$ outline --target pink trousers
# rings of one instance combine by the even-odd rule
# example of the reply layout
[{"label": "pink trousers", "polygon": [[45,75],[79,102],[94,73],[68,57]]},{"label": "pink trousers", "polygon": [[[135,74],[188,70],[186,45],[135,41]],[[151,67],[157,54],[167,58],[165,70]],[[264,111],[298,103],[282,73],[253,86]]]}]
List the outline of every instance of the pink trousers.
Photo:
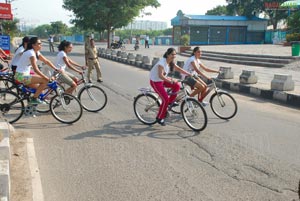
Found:
[{"label": "pink trousers", "polygon": [[[160,97],[162,101],[157,116],[158,119],[164,119],[166,115],[168,105],[174,102],[175,98],[176,100],[177,93],[180,89],[180,84],[178,83],[174,83],[172,84],[168,82],[164,81],[155,82],[151,80],[150,79],[150,84],[154,90]],[[165,88],[170,88],[172,89],[172,93],[169,98],[169,96]]]}]

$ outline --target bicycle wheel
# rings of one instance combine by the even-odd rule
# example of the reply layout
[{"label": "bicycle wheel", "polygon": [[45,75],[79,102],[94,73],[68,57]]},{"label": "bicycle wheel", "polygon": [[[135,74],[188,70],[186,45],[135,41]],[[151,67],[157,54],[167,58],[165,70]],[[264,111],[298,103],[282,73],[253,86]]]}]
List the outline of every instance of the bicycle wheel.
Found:
[{"label": "bicycle wheel", "polygon": [[237,104],[234,98],[229,94],[225,92],[219,92],[213,94],[210,99],[210,105],[212,110],[215,115],[222,119],[226,119],[225,120],[233,118],[236,114],[238,109]]},{"label": "bicycle wheel", "polygon": [[103,89],[98,86],[92,85],[88,86],[86,86],[81,89],[79,93],[78,97],[83,108],[88,111],[91,112],[97,112],[101,110],[106,106],[107,102],[107,96]]},{"label": "bicycle wheel", "polygon": [[156,123],[156,118],[159,110],[160,104],[158,100],[154,95],[150,94],[139,94],[135,99],[133,104],[134,110],[134,112],[138,120],[147,125],[151,125]]},{"label": "bicycle wheel", "polygon": [[52,98],[57,95],[57,91],[49,89],[46,89],[41,93],[45,94],[43,93],[47,93],[47,91],[51,90],[49,94],[44,97],[43,96],[43,100],[45,104],[39,104],[36,106],[36,110],[41,113],[46,113],[50,111],[50,103]]},{"label": "bicycle wheel", "polygon": [[182,102],[181,107],[181,113],[183,118],[185,122],[192,130],[197,131],[201,131],[205,129],[207,125],[207,116],[206,112],[200,103],[196,100],[191,98],[187,98],[186,100]]},{"label": "bicycle wheel", "polygon": [[70,124],[71,124],[77,121],[81,118],[82,114],[82,108],[79,100],[74,96],[70,94],[64,93],[55,96],[51,99],[50,103],[50,107],[51,113],[52,114],[54,118],[63,123]]},{"label": "bicycle wheel", "polygon": [[2,118],[4,118],[7,122],[12,123],[13,123],[19,120],[22,116],[24,112],[25,108],[24,103],[17,94],[11,91],[6,91],[0,91],[0,110]]},{"label": "bicycle wheel", "polygon": [[1,77],[0,80],[0,89],[3,89],[15,92],[17,95],[18,93],[18,87],[13,80],[9,78]]},{"label": "bicycle wheel", "polygon": [[181,104],[184,100],[185,94],[184,90],[186,90],[187,95],[191,94],[189,93],[191,92],[187,89],[185,88],[183,89],[182,89],[179,91],[175,100],[178,104],[178,106],[175,106],[171,108],[171,111],[176,114],[181,114],[181,107],[180,109]]}]

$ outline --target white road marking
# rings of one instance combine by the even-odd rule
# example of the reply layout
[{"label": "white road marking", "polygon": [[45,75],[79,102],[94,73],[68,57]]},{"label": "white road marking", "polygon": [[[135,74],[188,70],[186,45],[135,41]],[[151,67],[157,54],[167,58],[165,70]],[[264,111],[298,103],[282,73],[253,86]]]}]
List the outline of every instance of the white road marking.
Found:
[{"label": "white road marking", "polygon": [[36,158],[33,140],[32,138],[28,138],[27,141],[27,150],[29,166],[32,180],[32,187],[33,197],[33,201],[44,201],[43,191],[42,188],[39,170]]}]

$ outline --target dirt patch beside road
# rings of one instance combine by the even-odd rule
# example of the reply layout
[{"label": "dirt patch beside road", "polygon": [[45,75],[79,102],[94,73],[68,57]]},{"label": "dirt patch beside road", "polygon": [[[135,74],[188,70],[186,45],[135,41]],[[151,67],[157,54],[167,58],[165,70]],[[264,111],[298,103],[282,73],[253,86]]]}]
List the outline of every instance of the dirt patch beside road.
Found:
[{"label": "dirt patch beside road", "polygon": [[27,138],[30,136],[24,132],[17,131],[13,133],[12,133],[10,138],[11,154],[11,161],[10,165],[11,177],[11,201],[32,201],[32,197],[31,178],[28,161],[26,144],[27,142]]}]

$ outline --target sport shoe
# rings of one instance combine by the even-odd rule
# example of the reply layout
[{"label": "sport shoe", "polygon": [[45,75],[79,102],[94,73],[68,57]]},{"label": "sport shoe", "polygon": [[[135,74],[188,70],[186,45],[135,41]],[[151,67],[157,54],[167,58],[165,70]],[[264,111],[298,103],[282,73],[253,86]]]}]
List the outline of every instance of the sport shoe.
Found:
[{"label": "sport shoe", "polygon": [[165,126],[166,125],[164,119],[158,119],[157,117],[157,123],[161,125],[161,126]]},{"label": "sport shoe", "polygon": [[202,100],[201,104],[204,108],[205,107],[209,105],[209,102],[203,101]]},{"label": "sport shoe", "polygon": [[44,104],[46,104],[38,98],[34,98],[32,97],[29,102],[29,104],[33,105]]}]

